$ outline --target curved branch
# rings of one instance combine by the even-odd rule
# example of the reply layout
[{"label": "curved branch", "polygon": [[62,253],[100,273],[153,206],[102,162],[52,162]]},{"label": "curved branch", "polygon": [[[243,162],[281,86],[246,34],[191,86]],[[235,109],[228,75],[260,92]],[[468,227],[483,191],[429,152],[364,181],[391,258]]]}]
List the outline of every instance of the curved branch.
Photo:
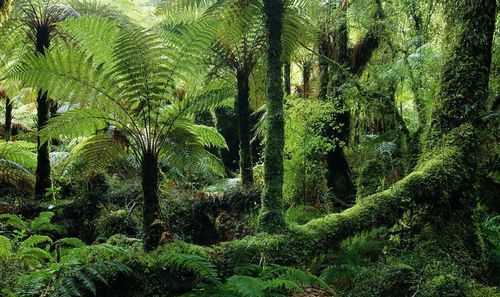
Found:
[{"label": "curved branch", "polygon": [[276,263],[293,263],[300,264],[320,253],[335,247],[343,240],[360,232],[381,226],[391,226],[395,224],[412,204],[424,204],[448,201],[442,199],[467,190],[467,180],[471,178],[474,173],[468,163],[468,156],[466,148],[473,146],[475,139],[475,129],[470,125],[466,124],[458,128],[448,136],[441,148],[433,151],[432,157],[423,162],[410,174],[387,190],[368,196],[354,206],[340,213],[328,215],[292,229],[288,233],[280,235],[272,235],[262,234],[245,238],[241,240],[220,244],[213,249],[217,259],[222,260],[221,264],[225,266],[225,270],[230,272],[232,268],[226,265],[236,265],[243,262],[254,263],[265,261]]}]

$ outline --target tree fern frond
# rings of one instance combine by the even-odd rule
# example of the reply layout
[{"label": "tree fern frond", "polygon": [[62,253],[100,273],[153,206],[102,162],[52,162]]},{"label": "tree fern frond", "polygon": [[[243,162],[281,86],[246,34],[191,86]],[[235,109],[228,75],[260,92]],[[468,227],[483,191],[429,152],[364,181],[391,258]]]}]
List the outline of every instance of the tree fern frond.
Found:
[{"label": "tree fern frond", "polygon": [[67,0],[68,4],[79,13],[82,17],[86,17],[90,16],[95,17],[104,18],[119,22],[120,24],[125,25],[130,24],[130,20],[127,16],[115,9],[110,5],[102,1],[94,0]]},{"label": "tree fern frond", "polygon": [[70,19],[64,22],[59,25],[64,31],[68,33],[93,57],[96,64],[104,64],[109,63],[113,56],[113,48],[118,38],[120,31],[118,24],[111,20],[101,17],[85,16],[83,17]]},{"label": "tree fern frond", "polygon": [[54,245],[65,248],[78,248],[86,246],[86,245],[83,241],[78,238],[72,237],[65,237],[54,242]]},{"label": "tree fern frond", "polygon": [[20,250],[38,247],[43,244],[47,245],[51,245],[53,241],[50,237],[42,235],[32,235],[22,242],[21,243],[19,247]]},{"label": "tree fern frond", "polygon": [[42,263],[48,262],[52,261],[53,258],[51,254],[46,250],[41,248],[35,247],[23,247],[25,248],[20,248],[17,253],[17,255],[22,261],[30,266],[35,267],[39,266]]},{"label": "tree fern frond", "polygon": [[28,230],[29,228],[29,223],[27,222],[17,215],[13,214],[1,214],[0,217],[0,221],[1,223],[14,228],[18,230]]},{"label": "tree fern frond", "polygon": [[34,152],[36,149],[36,145],[33,143],[22,141],[18,141],[14,142],[0,142],[0,159],[8,160],[16,163],[30,170],[34,170],[36,166],[36,153]]},{"label": "tree fern frond", "polygon": [[55,215],[53,212],[41,212],[38,217],[37,217],[31,221],[31,224],[30,229],[31,229],[33,233],[43,233],[58,232],[58,233],[62,231],[62,227],[51,222]]},{"label": "tree fern frond", "polygon": [[196,136],[200,144],[206,147],[219,148],[223,148],[227,149],[228,147],[225,138],[219,133],[215,127],[210,127],[203,125],[190,125],[187,129]]},{"label": "tree fern frond", "polygon": [[0,159],[0,183],[7,184],[15,187],[19,190],[27,192],[31,192],[34,190],[35,182],[35,177],[33,173],[19,164],[8,160]]},{"label": "tree fern frond", "polygon": [[[84,51],[77,48],[71,48],[59,47],[50,51],[44,55],[36,55],[33,53],[29,53],[24,56],[21,62],[10,71],[9,77],[23,81],[27,85],[48,90],[52,98],[62,101],[76,101],[80,103],[97,104],[105,101],[109,103],[116,103],[120,93],[118,87],[112,78],[98,66],[95,65],[92,57]],[[101,108],[109,106],[111,104],[99,104]]]},{"label": "tree fern frond", "polygon": [[96,131],[104,129],[107,124],[106,120],[108,116],[100,110],[92,108],[87,108],[85,109],[81,109],[71,110],[51,119],[46,127],[42,129],[40,136],[43,141],[47,141],[52,138],[58,138],[63,136],[68,137],[76,138],[78,137],[94,135]]},{"label": "tree fern frond", "polygon": [[149,108],[149,112],[159,103],[163,100],[165,100],[169,90],[173,88],[173,81],[167,66],[167,55],[166,48],[158,35],[149,30],[140,28],[122,30],[113,51],[114,63],[111,74],[115,77],[123,95],[129,100],[128,104],[133,104],[135,100],[139,100],[139,108]]},{"label": "tree fern frond", "polygon": [[109,134],[99,134],[83,140],[71,150],[70,155],[62,168],[63,170],[70,164],[78,160],[83,167],[79,168],[86,172],[94,172],[106,169],[112,162],[124,156],[125,155],[125,151],[122,145],[116,141]]}]

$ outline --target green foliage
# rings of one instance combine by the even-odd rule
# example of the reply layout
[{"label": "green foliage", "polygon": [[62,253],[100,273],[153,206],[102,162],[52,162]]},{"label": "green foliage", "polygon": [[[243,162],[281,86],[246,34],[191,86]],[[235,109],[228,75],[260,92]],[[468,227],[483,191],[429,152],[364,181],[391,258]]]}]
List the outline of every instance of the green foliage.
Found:
[{"label": "green foliage", "polygon": [[11,214],[4,214],[0,215],[0,226],[4,226],[8,228],[12,228],[17,237],[21,238],[25,238],[26,236],[38,234],[60,234],[64,231],[61,226],[53,223],[52,220],[55,214],[52,212],[42,212],[34,219],[29,222],[17,215]]},{"label": "green foliage", "polygon": [[73,244],[80,246],[68,250],[63,253],[58,262],[52,262],[45,268],[39,269],[30,273],[23,275],[18,281],[17,289],[19,296],[34,296],[50,292],[51,296],[96,296],[98,288],[109,285],[110,281],[121,275],[126,275],[131,272],[129,268],[119,261],[125,258],[126,254],[123,249],[109,245],[82,246],[73,240],[71,240]]},{"label": "green foliage", "polygon": [[[196,64],[182,64],[175,57],[196,40],[180,37],[165,44],[156,32],[139,28],[119,28],[112,21],[86,17],[68,22],[68,30],[78,42],[78,46],[57,47],[44,56],[27,55],[22,63],[13,71],[12,76],[22,80],[26,83],[49,90],[55,99],[78,101],[82,107],[65,113],[51,120],[48,127],[42,131],[45,142],[50,138],[88,136],[110,125],[116,126],[134,149],[135,155],[139,160],[142,151],[148,147],[170,159],[174,157],[169,150],[176,145],[182,145],[194,160],[199,157],[197,164],[208,164],[208,169],[219,170],[214,157],[202,152],[203,146],[225,147],[225,142],[213,129],[201,127],[193,124],[191,118],[194,114],[217,106],[225,100],[223,84],[214,82],[201,91],[194,83]],[[108,146],[95,145],[94,140],[86,143],[93,148],[79,148],[87,152],[102,153],[94,149],[110,148]],[[183,98],[178,98],[175,88],[181,84],[188,91]],[[101,51],[100,48],[110,48],[110,43],[113,51]],[[150,137],[143,138],[142,133],[150,134]]]},{"label": "green foliage", "polygon": [[285,216],[285,220],[288,225],[295,224],[304,224],[308,222],[313,219],[321,217],[322,211],[314,207],[308,206],[294,206],[286,210]]},{"label": "green foliage", "polygon": [[325,178],[326,173],[325,155],[336,146],[336,139],[329,139],[324,132],[332,127],[332,115],[335,108],[332,103],[312,99],[306,101],[301,98],[289,98],[286,111],[285,140],[285,153],[286,157],[284,163],[285,168],[284,187],[284,198],[291,205],[317,203],[323,200],[328,191]]},{"label": "green foliage", "polygon": [[97,238],[102,239],[107,239],[113,235],[118,234],[128,235],[132,236],[138,233],[136,225],[128,211],[123,209],[117,210],[111,210],[104,208],[101,212],[95,223],[96,233]]},{"label": "green foliage", "polygon": [[23,141],[17,141],[15,142],[0,142],[0,183],[16,187],[21,192],[23,191],[28,192],[34,188],[35,178],[33,173],[36,166],[35,144]]},{"label": "green foliage", "polygon": [[317,286],[329,289],[327,285],[322,280],[307,272],[298,269],[280,266],[259,267],[259,266],[240,267],[240,272],[246,272],[250,274],[246,275],[234,275],[228,278],[225,282],[214,287],[205,287],[199,288],[184,296],[231,296],[246,297],[287,296],[291,293],[301,292],[305,288],[313,286]]}]

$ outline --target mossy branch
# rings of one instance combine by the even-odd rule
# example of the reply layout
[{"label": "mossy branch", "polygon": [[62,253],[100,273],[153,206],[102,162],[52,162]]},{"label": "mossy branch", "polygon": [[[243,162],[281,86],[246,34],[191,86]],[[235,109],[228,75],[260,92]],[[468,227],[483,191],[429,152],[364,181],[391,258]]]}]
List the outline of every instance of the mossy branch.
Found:
[{"label": "mossy branch", "polygon": [[264,262],[279,263],[294,263],[299,264],[329,249],[334,248],[343,240],[360,232],[381,226],[392,226],[399,220],[404,212],[413,204],[447,204],[455,195],[466,191],[467,180],[474,174],[468,165],[468,148],[473,147],[476,140],[474,128],[468,123],[456,129],[443,139],[443,145],[427,156],[423,156],[421,162],[412,173],[388,189],[365,198],[358,204],[340,213],[328,215],[322,218],[313,220],[304,225],[294,228],[285,234],[277,235],[260,234],[239,240],[221,244],[214,248],[214,256],[226,272],[231,272],[233,265],[244,263],[260,263]]}]

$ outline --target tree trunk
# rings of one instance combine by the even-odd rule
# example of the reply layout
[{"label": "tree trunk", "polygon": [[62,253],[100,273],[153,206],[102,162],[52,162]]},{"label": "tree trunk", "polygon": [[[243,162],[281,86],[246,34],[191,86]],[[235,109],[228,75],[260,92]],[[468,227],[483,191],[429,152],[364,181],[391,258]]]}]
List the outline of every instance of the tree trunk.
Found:
[{"label": "tree trunk", "polygon": [[13,114],[12,116],[13,108],[13,104],[11,100],[7,95],[5,98],[6,101],[5,106],[5,139],[7,142],[10,141],[12,133],[12,122]]},{"label": "tree trunk", "polygon": [[[327,184],[335,196],[334,203],[340,207],[345,209],[345,205],[351,205],[355,202],[356,191],[352,177],[351,170],[343,150],[343,145],[347,145],[350,132],[350,111],[345,107],[344,96],[341,90],[342,85],[346,82],[346,77],[342,70],[337,70],[326,74],[326,78],[323,78],[320,94],[320,99],[330,99],[334,101],[336,108],[334,118],[335,126],[339,127],[334,130],[330,128],[325,132],[327,137],[336,141],[335,147],[327,153]],[[338,9],[337,17],[334,24],[334,29],[332,33],[328,30],[320,36],[320,48],[323,48],[324,55],[338,63],[342,67],[349,68],[348,43],[347,12],[347,5],[341,5]]]},{"label": "tree trunk", "polygon": [[353,205],[356,197],[356,189],[352,180],[351,170],[345,156],[343,148],[341,146],[337,146],[327,154],[327,163],[328,167],[327,180],[327,186],[331,189],[335,196],[334,203],[340,207],[345,209],[345,205]]},{"label": "tree trunk", "polygon": [[291,81],[291,64],[289,59],[284,65],[284,81],[285,87],[284,85],[285,93],[285,94],[289,96],[292,92]]},{"label": "tree trunk", "polygon": [[240,158],[239,162],[240,168],[241,182],[243,189],[250,189],[253,185],[253,168],[250,140],[251,136],[249,98],[249,73],[245,71],[238,71],[237,76],[237,88],[238,92],[235,104],[235,109],[237,113],[238,117],[239,152]]},{"label": "tree trunk", "polygon": [[264,0],[264,9],[266,17],[266,25],[268,33],[267,74],[267,137],[266,146],[264,152],[264,177],[265,183],[259,220],[259,228],[264,231],[271,232],[276,232],[282,230],[284,226],[281,207],[283,191],[283,182],[284,170],[283,161],[284,139],[284,109],[283,94],[282,71],[282,42],[281,44],[284,8],[284,4],[283,0]]},{"label": "tree trunk", "polygon": [[[51,187],[51,171],[49,153],[49,146],[48,142],[42,143],[40,139],[40,130],[48,124],[50,104],[47,92],[39,89],[37,99],[37,161],[36,176],[35,195],[35,199],[43,199],[46,195],[47,189]],[[50,47],[50,30],[49,26],[40,25],[37,29],[36,34],[36,52],[41,55],[45,55],[45,51]]]},{"label": "tree trunk", "polygon": [[329,50],[330,46],[329,37],[328,31],[320,34],[319,41],[319,73],[320,77],[319,78],[320,82],[319,91],[319,96],[318,94],[319,99],[324,100],[328,97],[328,91],[330,80],[329,64],[328,59],[330,56]]},{"label": "tree trunk", "polygon": [[49,117],[49,104],[47,96],[47,92],[39,90],[37,100],[37,162],[36,175],[35,194],[35,198],[39,200],[44,199],[46,195],[47,189],[51,187],[51,172],[49,152],[49,142],[42,142],[39,135],[42,128],[48,123]]},{"label": "tree trunk", "polygon": [[308,61],[306,62],[304,62],[303,67],[302,78],[303,76],[303,97],[305,98],[309,98],[311,90],[310,83],[312,68],[312,63]]},{"label": "tree trunk", "polygon": [[161,225],[158,221],[160,213],[158,192],[159,182],[159,172],[158,157],[155,153],[149,152],[145,152],[143,156],[142,165],[142,184],[144,200],[143,207],[144,249],[148,251],[154,250],[158,246],[161,235]]},{"label": "tree trunk", "polygon": [[470,5],[471,1],[457,0],[460,4],[450,5],[450,12],[447,16],[448,26],[448,36],[452,39],[457,38],[459,43],[453,42],[450,57],[442,70],[443,81],[439,96],[440,100],[438,106],[433,112],[431,124],[431,132],[428,139],[432,145],[443,135],[466,122],[474,121],[479,115],[485,112],[489,89],[489,80],[492,56],[492,36],[494,32],[494,15],[496,4],[494,0],[478,0]]}]

